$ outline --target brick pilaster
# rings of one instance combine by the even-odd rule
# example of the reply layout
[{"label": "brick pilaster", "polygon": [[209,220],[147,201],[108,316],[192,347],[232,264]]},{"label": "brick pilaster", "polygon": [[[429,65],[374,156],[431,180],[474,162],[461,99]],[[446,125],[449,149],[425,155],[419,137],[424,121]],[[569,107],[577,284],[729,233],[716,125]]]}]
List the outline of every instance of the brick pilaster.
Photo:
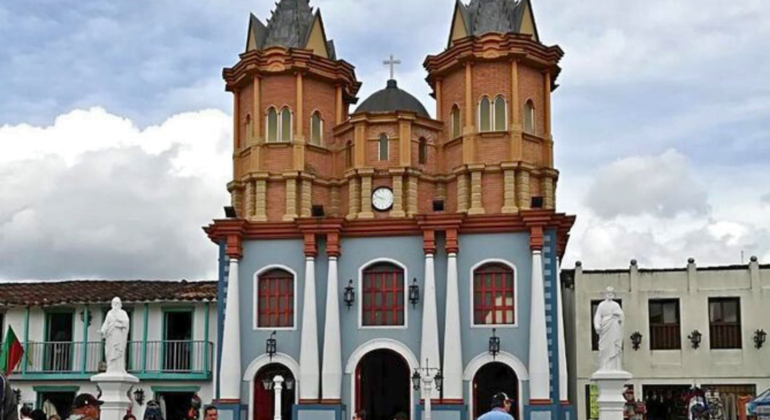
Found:
[{"label": "brick pilaster", "polygon": [[293,172],[284,174],[285,180],[286,205],[285,209],[285,213],[283,217],[283,221],[292,221],[297,218],[297,173]]},{"label": "brick pilaster", "polygon": [[412,217],[418,213],[418,177],[413,174],[409,174],[407,180],[407,216]]},{"label": "brick pilaster", "polygon": [[244,199],[244,218],[251,221],[254,216],[256,196],[255,191],[255,184],[254,180],[249,176],[246,181],[246,185]]},{"label": "brick pilaster", "polygon": [[471,206],[468,212],[469,215],[479,215],[485,213],[482,200],[482,176],[484,165],[470,165],[469,168],[471,175],[470,195]]},{"label": "brick pilaster", "polygon": [[370,169],[358,171],[361,176],[361,190],[360,194],[361,208],[358,214],[358,219],[370,219],[375,217],[372,211],[371,193],[372,195],[372,178],[374,171]]},{"label": "brick pilaster", "polygon": [[390,217],[405,217],[406,213],[404,210],[404,194],[403,179],[404,169],[392,169],[390,172],[392,176],[392,188],[394,196],[394,201],[392,210],[390,212]]},{"label": "brick pilaster", "polygon": [[468,212],[469,196],[468,174],[464,170],[457,173],[457,212]]},{"label": "brick pilaster", "polygon": [[311,217],[312,195],[312,186],[313,180],[311,176],[303,174],[301,181],[301,208],[300,213],[301,217]]},{"label": "brick pilaster", "polygon": [[520,210],[525,209],[529,209],[531,203],[530,180],[530,174],[528,170],[524,168],[520,168],[516,175],[516,199],[518,206]]},{"label": "brick pilaster", "polygon": [[266,173],[256,174],[255,187],[255,204],[256,204],[254,220],[257,221],[267,221],[267,182],[268,174]]},{"label": "brick pilaster", "polygon": [[504,182],[503,191],[503,199],[504,201],[502,209],[502,213],[514,214],[519,212],[516,203],[516,185],[515,178],[516,172],[514,168],[516,164],[503,164],[503,178]]},{"label": "brick pilaster", "polygon": [[352,173],[349,177],[348,187],[349,189],[349,197],[348,212],[347,219],[349,220],[356,219],[360,210],[360,181],[356,174]]}]

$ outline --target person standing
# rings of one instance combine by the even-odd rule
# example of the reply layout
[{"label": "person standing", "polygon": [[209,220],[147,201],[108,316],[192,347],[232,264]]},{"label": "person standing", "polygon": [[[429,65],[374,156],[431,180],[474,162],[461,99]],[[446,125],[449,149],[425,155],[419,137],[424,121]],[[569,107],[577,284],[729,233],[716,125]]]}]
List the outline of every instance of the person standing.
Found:
[{"label": "person standing", "polygon": [[0,420],[17,420],[18,418],[16,395],[13,391],[8,380],[0,373]]},{"label": "person standing", "polygon": [[73,403],[72,412],[68,419],[69,420],[100,420],[100,408],[103,403],[104,402],[99,400],[90,394],[80,394],[75,399]]},{"label": "person standing", "polygon": [[217,407],[211,405],[204,407],[204,420],[218,420],[218,411]]},{"label": "person standing", "polygon": [[513,401],[503,392],[498,392],[492,397],[491,410],[478,418],[478,420],[514,420],[513,417],[510,413]]}]

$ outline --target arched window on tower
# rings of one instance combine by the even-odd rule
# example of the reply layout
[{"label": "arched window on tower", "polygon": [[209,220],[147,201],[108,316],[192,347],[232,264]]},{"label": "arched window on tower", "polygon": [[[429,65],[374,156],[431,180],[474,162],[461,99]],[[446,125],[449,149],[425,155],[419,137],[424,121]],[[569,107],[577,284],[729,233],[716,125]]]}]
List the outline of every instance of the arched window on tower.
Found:
[{"label": "arched window on tower", "polygon": [[351,141],[346,142],[345,152],[344,150],[345,156],[345,166],[348,167],[352,167],[353,165],[353,145]]},{"label": "arched window on tower", "polygon": [[532,100],[528,100],[525,104],[524,109],[524,132],[531,134],[535,134],[535,109],[534,104]]},{"label": "arched window on tower", "polygon": [[267,114],[267,125],[266,123],[267,131],[267,142],[277,142],[279,138],[278,131],[279,127],[278,120],[278,115],[276,109],[273,107],[269,107]]},{"label": "arched window on tower", "polygon": [[494,105],[494,131],[507,131],[507,106],[505,98],[501,95],[498,95],[495,100]]},{"label": "arched window on tower", "polygon": [[460,109],[457,105],[453,105],[451,112],[451,138],[453,139],[459,137],[461,134],[461,118]]},{"label": "arched window on tower", "polygon": [[510,266],[497,262],[482,265],[473,271],[473,325],[508,325],[515,324],[515,290],[514,271]]},{"label": "arched window on tower", "polygon": [[281,126],[280,141],[285,142],[290,142],[292,139],[292,116],[291,111],[289,107],[284,107],[281,111]]},{"label": "arched window on tower", "polygon": [[279,268],[275,268],[260,274],[257,280],[257,322],[257,328],[294,328],[295,279],[293,274],[285,270]]},{"label": "arched window on tower", "polygon": [[382,262],[371,265],[363,270],[362,277],[362,293],[361,318],[363,326],[405,326],[405,293],[404,270],[398,265],[387,262]]},{"label": "arched window on tower", "polygon": [[[245,137],[246,141],[245,144],[250,144],[253,137],[253,126],[252,119],[250,114],[247,114],[245,120]],[[239,140],[239,146],[241,147],[243,146],[243,142]]]},{"label": "arched window on tower", "polygon": [[383,133],[380,136],[378,142],[378,151],[379,149],[378,158],[381,161],[385,161],[389,160],[389,140],[387,135]]},{"label": "arched window on tower", "polygon": [[427,141],[425,138],[421,137],[419,140],[418,153],[418,162],[421,164],[427,164],[428,158],[428,146]]},{"label": "arched window on tower", "polygon": [[486,132],[491,131],[492,127],[492,118],[491,105],[490,101],[488,97],[484,96],[481,100],[479,104],[479,128],[481,132]]},{"label": "arched window on tower", "polygon": [[312,114],[311,119],[311,144],[317,145],[321,145],[323,140],[323,121],[320,113],[321,112],[317,111]]}]

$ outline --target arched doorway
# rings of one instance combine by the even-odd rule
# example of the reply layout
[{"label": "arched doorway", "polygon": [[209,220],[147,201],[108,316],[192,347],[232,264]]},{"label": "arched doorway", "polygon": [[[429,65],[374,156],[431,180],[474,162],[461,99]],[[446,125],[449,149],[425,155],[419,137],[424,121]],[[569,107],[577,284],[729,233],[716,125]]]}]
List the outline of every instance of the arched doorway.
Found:
[{"label": "arched doorway", "polygon": [[521,403],[519,395],[518,384],[518,379],[513,369],[509,366],[500,362],[491,362],[484,365],[478,370],[473,378],[473,419],[477,418],[491,409],[491,400],[495,393],[504,392],[514,400],[510,414],[517,420],[519,420],[519,407]]},{"label": "arched doorway", "polygon": [[410,392],[411,387],[409,366],[402,356],[391,350],[381,349],[367,353],[359,362],[356,369],[356,401],[355,408],[357,412],[366,411],[366,420],[392,420],[397,413],[403,413],[408,417],[411,411]]},{"label": "arched doorway", "polygon": [[275,413],[275,391],[273,381],[275,377],[279,375],[284,378],[283,387],[281,394],[281,414],[282,420],[292,420],[292,407],[295,401],[296,381],[291,371],[284,365],[277,363],[273,363],[264,366],[258,370],[255,376],[254,385],[254,405],[253,410],[254,416],[253,420],[273,420]]}]

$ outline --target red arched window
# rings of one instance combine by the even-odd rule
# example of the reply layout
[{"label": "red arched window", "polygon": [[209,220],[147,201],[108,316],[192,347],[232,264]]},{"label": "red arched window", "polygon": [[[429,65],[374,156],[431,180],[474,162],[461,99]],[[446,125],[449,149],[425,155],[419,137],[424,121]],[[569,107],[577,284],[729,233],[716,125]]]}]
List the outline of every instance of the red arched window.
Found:
[{"label": "red arched window", "polygon": [[273,269],[260,274],[258,278],[257,326],[260,328],[290,328],[294,327],[294,277],[292,273],[282,269]]},{"label": "red arched window", "polygon": [[513,269],[503,263],[488,263],[474,270],[473,279],[473,297],[474,325],[490,325],[515,324],[515,286]]},{"label": "red arched window", "polygon": [[402,268],[392,263],[377,263],[368,267],[363,271],[362,286],[362,326],[405,326],[405,299],[404,272]]}]

